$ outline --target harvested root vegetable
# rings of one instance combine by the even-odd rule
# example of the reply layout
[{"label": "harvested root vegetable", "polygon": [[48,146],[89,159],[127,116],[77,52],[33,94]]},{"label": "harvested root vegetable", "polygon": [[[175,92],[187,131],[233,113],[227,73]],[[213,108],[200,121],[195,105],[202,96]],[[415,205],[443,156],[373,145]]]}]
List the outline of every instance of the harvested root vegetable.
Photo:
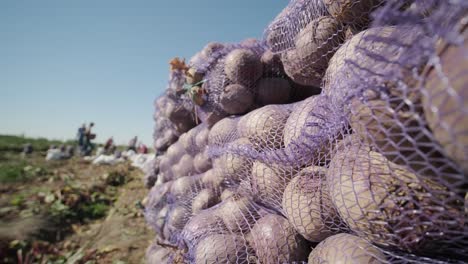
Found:
[{"label": "harvested root vegetable", "polygon": [[169,263],[169,259],[173,251],[167,248],[160,247],[151,252],[148,253],[147,258],[147,264],[167,264]]},{"label": "harvested root vegetable", "polygon": [[[231,197],[236,193],[233,190],[229,189],[225,189],[221,194],[221,200],[224,201],[228,200]],[[467,205],[468,207],[468,202]]]},{"label": "harvested root vegetable", "polygon": [[311,249],[305,239],[300,236],[290,224],[287,219],[281,216],[272,214],[268,214],[260,219],[253,227],[247,239],[249,243],[253,248],[258,259],[259,263],[288,263],[306,261]]},{"label": "harvested root vegetable", "polygon": [[432,65],[428,66],[424,71],[423,96],[423,104],[425,116],[436,140],[442,145],[448,157],[455,161],[462,169],[466,173],[468,173],[468,84],[468,59],[467,55],[468,47],[468,30],[465,26],[464,37],[464,43],[459,45],[450,44],[440,40],[436,47],[440,61],[439,69]]},{"label": "harvested root vegetable", "polygon": [[[238,183],[238,182],[246,179],[250,174],[252,166],[252,160],[246,156],[230,152],[228,152],[218,157],[213,160],[213,167],[219,171],[223,176],[225,180],[231,183]],[[241,138],[236,140],[228,144],[236,147],[240,147],[253,148],[252,144],[247,138]]]},{"label": "harvested root vegetable", "polygon": [[241,197],[233,196],[229,198],[221,203],[218,208],[218,214],[222,219],[224,223],[230,232],[238,233],[242,233],[244,234],[250,231],[255,222],[260,216],[258,206],[246,197]]},{"label": "harvested root vegetable", "polygon": [[181,158],[173,170],[173,174],[175,178],[178,178],[186,176],[192,175],[195,173],[194,162],[192,156],[186,154],[181,157]]},{"label": "harvested root vegetable", "polygon": [[[341,217],[356,234],[380,245],[394,247],[411,252],[431,251],[437,249],[443,241],[453,241],[452,233],[461,233],[466,220],[463,215],[463,198],[457,199],[447,188],[424,177],[419,178],[405,167],[392,163],[379,153],[372,151],[363,144],[355,144],[338,152],[334,155],[327,172],[327,179],[331,198]],[[438,208],[445,208],[441,212]],[[417,208],[425,208],[421,211]]]},{"label": "harvested root vegetable", "polygon": [[277,104],[281,104],[288,103],[290,98],[291,91],[291,87],[289,83],[286,79],[280,78],[263,78],[265,79],[260,79],[257,85],[257,101],[262,105]]},{"label": "harvested root vegetable", "polygon": [[322,0],[326,6],[329,13],[339,21],[344,23],[351,24],[364,24],[369,22],[370,15],[374,9],[378,7],[382,0]]},{"label": "harvested root vegetable", "polygon": [[202,49],[201,53],[204,57],[209,58],[211,57],[218,52],[225,48],[224,44],[215,42],[210,42]]},{"label": "harvested root vegetable", "polygon": [[283,144],[283,133],[284,125],[290,113],[288,106],[276,105],[268,105],[253,111],[241,117],[237,126],[238,132],[241,137],[248,138],[257,148],[271,148],[269,149],[280,148]]},{"label": "harvested root vegetable", "polygon": [[167,221],[166,225],[171,235],[172,234],[177,233],[181,231],[190,218],[191,214],[190,209],[184,206],[179,205],[170,209],[169,213],[168,214]]},{"label": "harvested root vegetable", "polygon": [[195,252],[195,264],[206,264],[229,263],[249,263],[249,258],[253,257],[251,250],[247,245],[245,241],[241,236],[224,234],[219,234],[213,235],[204,238],[197,244]]},{"label": "harvested root vegetable", "polygon": [[183,230],[181,234],[184,240],[191,243],[198,241],[202,238],[208,236],[215,234],[224,234],[228,233],[227,229],[221,219],[216,213],[216,210],[204,210],[195,215],[188,221]]},{"label": "harvested root vegetable", "polygon": [[[301,136],[301,134],[316,134],[320,133],[320,127],[312,127],[306,123],[320,123],[320,119],[316,117],[321,114],[322,114],[319,107],[319,100],[317,96],[311,97],[299,103],[293,110],[287,120],[284,129],[284,141],[285,147],[292,143],[298,140]],[[314,116],[314,110],[318,113]]]},{"label": "harvested root vegetable", "polygon": [[168,118],[174,125],[179,133],[183,133],[188,131],[192,128],[196,126],[196,123],[192,113],[188,110],[182,105],[178,105],[173,108],[168,114]]},{"label": "harvested root vegetable", "polygon": [[283,64],[285,73],[296,83],[307,86],[312,86],[321,87],[323,75],[321,72],[313,68],[306,67],[301,61],[296,49],[292,49],[285,52],[281,55],[281,59]]},{"label": "harvested root vegetable", "polygon": [[192,212],[193,214],[197,214],[202,210],[209,208],[213,206],[219,202],[219,194],[217,194],[214,190],[210,189],[203,189],[196,195],[192,202]]},{"label": "harvested root vegetable", "polygon": [[282,210],[281,204],[284,190],[291,179],[297,172],[294,168],[286,166],[282,166],[271,164],[266,164],[259,161],[255,161],[252,166],[251,181],[252,190],[255,194],[255,198],[263,204],[271,208],[278,210]]},{"label": "harvested root vegetable", "polygon": [[197,190],[199,190],[200,181],[198,178],[191,176],[184,176],[173,181],[170,192],[173,196],[178,197],[183,197],[190,193],[194,193]]},{"label": "harvested root vegetable", "polygon": [[296,52],[300,60],[299,63],[306,67],[310,64],[310,69],[317,69],[320,73],[324,73],[328,65],[328,62],[340,45],[344,40],[344,28],[337,20],[332,17],[326,16],[322,16],[312,21],[297,35],[295,40],[296,48]]},{"label": "harvested root vegetable", "polygon": [[166,161],[170,164],[176,164],[185,153],[186,152],[182,145],[183,144],[175,143],[169,147],[164,157],[167,157],[168,160]]},{"label": "harvested root vegetable", "polygon": [[210,159],[207,154],[206,151],[204,151],[195,156],[194,161],[193,159],[194,167],[195,171],[198,173],[202,173],[207,171],[212,168],[212,164]]},{"label": "harvested root vegetable", "polygon": [[221,187],[224,181],[224,177],[223,177],[221,172],[217,169],[211,169],[207,171],[201,176],[201,181],[203,184],[203,185],[208,187],[215,188],[215,189]]},{"label": "harvested root vegetable", "polygon": [[237,49],[232,51],[226,56],[225,61],[225,66],[224,70],[226,75],[233,83],[242,84],[246,86],[250,86],[258,80],[261,76],[263,72],[263,66],[259,58],[256,54],[249,50],[245,49]]},{"label": "harvested root vegetable", "polygon": [[207,145],[208,144],[209,128],[207,127],[205,127],[198,131],[198,132],[196,136],[195,137],[195,143],[197,147],[199,150],[203,150]]},{"label": "harvested root vegetable", "polygon": [[337,218],[339,218],[329,195],[326,179],[326,169],[322,167],[308,167],[300,171],[290,182],[284,191],[282,203],[284,212],[289,221],[299,233],[308,240],[314,242],[319,242],[332,235],[338,230]]},{"label": "harvested root vegetable", "polygon": [[363,239],[353,235],[342,233],[330,237],[323,241],[314,248],[308,259],[308,264],[331,263],[363,263],[374,264],[387,263],[385,256],[380,250]]},{"label": "harvested root vegetable", "polygon": [[210,146],[213,145],[223,145],[235,139],[235,133],[237,125],[238,119],[232,117],[228,117],[221,120],[212,127],[209,133],[208,140]]},{"label": "harvested root vegetable", "polygon": [[265,51],[260,59],[264,66],[264,76],[278,76],[284,74],[284,70],[283,65],[281,61],[281,57],[279,54],[275,54],[269,50]]},{"label": "harvested root vegetable", "polygon": [[252,107],[254,100],[254,96],[252,92],[246,86],[238,84],[230,84],[224,88],[220,96],[220,103],[222,108],[226,113],[234,115],[237,114],[241,114],[245,113]]}]

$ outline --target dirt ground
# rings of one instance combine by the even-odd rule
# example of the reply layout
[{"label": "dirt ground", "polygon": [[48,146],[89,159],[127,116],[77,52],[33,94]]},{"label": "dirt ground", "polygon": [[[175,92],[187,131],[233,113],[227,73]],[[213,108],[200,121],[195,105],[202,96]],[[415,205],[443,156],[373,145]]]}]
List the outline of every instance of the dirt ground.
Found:
[{"label": "dirt ground", "polygon": [[133,168],[128,163],[111,166],[95,166],[78,158],[62,161],[46,162],[40,153],[23,159],[19,154],[7,153],[0,153],[0,163],[17,164],[21,174],[21,179],[0,183],[0,263],[111,263],[115,264],[132,263],[144,263],[145,250],[154,236],[153,232],[146,224],[143,214],[143,207],[142,203],[147,192],[142,181],[143,174],[139,169]]}]

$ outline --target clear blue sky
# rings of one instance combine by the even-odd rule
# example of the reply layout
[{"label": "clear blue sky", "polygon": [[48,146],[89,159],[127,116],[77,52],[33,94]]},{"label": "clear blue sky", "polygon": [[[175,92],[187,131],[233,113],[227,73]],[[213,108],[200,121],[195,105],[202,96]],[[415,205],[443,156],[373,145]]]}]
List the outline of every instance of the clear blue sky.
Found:
[{"label": "clear blue sky", "polygon": [[166,86],[168,75],[168,61],[175,56],[189,58],[209,41],[236,42],[251,37],[261,37],[265,27],[288,2],[287,0],[181,0],[177,1],[143,0],[77,0],[73,1],[53,0],[1,0],[0,5],[0,134],[21,134],[59,139],[73,138],[79,125],[86,121],[94,121],[96,125],[97,141],[102,142],[111,134],[118,143],[126,143],[131,136],[138,135],[145,143],[152,144],[153,116],[153,99],[161,93]]}]

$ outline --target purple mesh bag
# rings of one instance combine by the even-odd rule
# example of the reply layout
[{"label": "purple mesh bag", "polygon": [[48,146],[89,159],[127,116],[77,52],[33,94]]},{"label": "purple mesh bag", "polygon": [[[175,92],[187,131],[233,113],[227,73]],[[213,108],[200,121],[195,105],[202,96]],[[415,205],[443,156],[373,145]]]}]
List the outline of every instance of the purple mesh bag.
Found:
[{"label": "purple mesh bag", "polygon": [[[466,70],[465,30],[467,5],[460,1],[388,1],[370,16],[368,10],[375,9],[375,1],[352,1],[352,6],[340,5],[348,1],[338,1],[332,10],[330,1],[324,1],[328,13],[342,20],[344,26],[352,25],[365,31],[356,34],[337,46],[327,66],[322,94],[294,104],[264,106],[241,116],[220,119],[203,138],[198,127],[183,137],[189,147],[179,151],[175,148],[161,158],[160,170],[174,167],[184,155],[195,157],[203,151],[213,160],[213,168],[200,174],[174,176],[171,187],[164,192],[154,186],[146,216],[176,250],[171,259],[176,263],[337,263],[463,263],[467,257],[467,233],[465,146],[467,108],[465,102],[464,78]],[[162,212],[168,225],[155,224],[156,214]],[[208,142],[208,147],[202,150],[200,142]],[[374,25],[369,29],[365,29],[372,18]],[[208,68],[222,61],[220,56]],[[278,17],[287,17],[287,10]]]}]

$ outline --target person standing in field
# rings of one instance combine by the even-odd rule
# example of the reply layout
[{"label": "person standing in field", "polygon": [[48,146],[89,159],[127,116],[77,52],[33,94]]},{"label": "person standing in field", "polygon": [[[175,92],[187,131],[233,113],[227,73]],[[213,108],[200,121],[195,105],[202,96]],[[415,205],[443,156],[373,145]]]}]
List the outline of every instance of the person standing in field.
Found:
[{"label": "person standing in field", "polygon": [[80,152],[84,152],[85,134],[86,129],[86,125],[84,124],[78,129],[77,136],[78,145]]},{"label": "person standing in field", "polygon": [[86,129],[85,134],[85,152],[84,150],[85,155],[90,155],[94,148],[94,144],[90,141],[94,140],[96,136],[97,135],[92,133],[92,128],[94,127],[94,123],[92,121]]},{"label": "person standing in field", "polygon": [[127,151],[132,150],[135,152],[137,152],[136,145],[137,145],[138,137],[136,136],[130,140],[128,144]]},{"label": "person standing in field", "polygon": [[112,154],[113,152],[114,143],[113,141],[113,137],[110,137],[106,142],[104,146],[104,150],[106,154]]},{"label": "person standing in field", "polygon": [[148,149],[146,145],[141,142],[139,143],[138,152],[140,154],[148,154]]}]

